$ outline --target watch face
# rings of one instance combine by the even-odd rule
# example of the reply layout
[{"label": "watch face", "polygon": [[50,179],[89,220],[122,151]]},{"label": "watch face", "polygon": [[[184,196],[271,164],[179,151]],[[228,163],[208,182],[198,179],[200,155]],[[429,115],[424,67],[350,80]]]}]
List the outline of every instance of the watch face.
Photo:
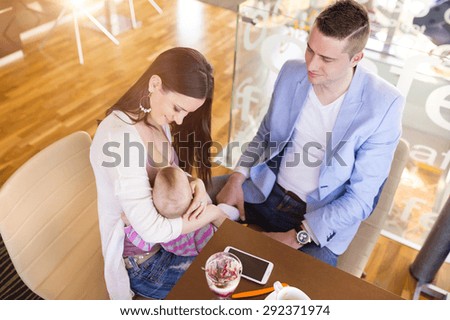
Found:
[{"label": "watch face", "polygon": [[302,230],[297,233],[297,240],[300,244],[304,245],[310,242],[310,237],[308,233],[306,231]]}]

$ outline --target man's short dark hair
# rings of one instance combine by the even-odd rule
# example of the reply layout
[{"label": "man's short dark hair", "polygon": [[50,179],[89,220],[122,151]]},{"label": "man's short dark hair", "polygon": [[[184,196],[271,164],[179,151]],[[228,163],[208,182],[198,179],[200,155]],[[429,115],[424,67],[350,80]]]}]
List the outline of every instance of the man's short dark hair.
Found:
[{"label": "man's short dark hair", "polygon": [[323,10],[316,19],[314,24],[319,30],[323,34],[328,37],[335,38],[341,40],[347,39],[348,43],[344,51],[348,53],[350,57],[363,50],[367,42],[370,32],[369,19],[366,9],[360,4],[353,0],[339,0]]}]

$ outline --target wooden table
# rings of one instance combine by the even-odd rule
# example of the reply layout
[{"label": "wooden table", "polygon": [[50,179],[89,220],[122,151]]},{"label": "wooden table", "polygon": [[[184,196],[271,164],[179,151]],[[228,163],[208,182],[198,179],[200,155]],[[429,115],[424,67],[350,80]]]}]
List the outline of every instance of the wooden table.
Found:
[{"label": "wooden table", "polygon": [[[235,292],[240,292],[268,287],[278,280],[299,288],[307,294],[313,300],[369,299],[373,300],[392,299],[402,299],[400,297],[373,285],[365,281],[338,269],[330,266],[299,251],[289,247],[258,232],[230,220],[226,220],[211,239],[168,295],[167,300],[211,300],[214,296],[207,286],[205,275],[201,267],[205,265],[207,258],[215,252],[223,251],[226,246],[232,246],[273,262],[274,268],[267,284],[263,286],[242,278]],[[267,295],[255,297],[253,299],[264,299]]]}]

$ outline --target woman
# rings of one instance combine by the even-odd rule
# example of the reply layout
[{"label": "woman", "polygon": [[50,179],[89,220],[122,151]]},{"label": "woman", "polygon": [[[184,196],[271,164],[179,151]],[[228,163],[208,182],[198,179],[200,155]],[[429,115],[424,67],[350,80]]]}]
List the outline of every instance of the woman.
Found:
[{"label": "woman", "polygon": [[[173,48],[162,53],[139,79],[107,112],[106,117],[99,125],[91,147],[91,161],[94,171],[97,185],[99,221],[103,253],[105,262],[105,278],[110,297],[114,299],[131,299],[134,293],[150,298],[163,299],[192,261],[193,257],[176,256],[155,245],[151,252],[143,252],[124,239],[124,224],[120,217],[122,213],[144,241],[152,243],[166,242],[197,229],[221,217],[220,212],[204,210],[208,199],[203,181],[210,182],[209,147],[211,143],[211,109],[214,85],[211,66],[197,50],[186,48]],[[168,219],[158,214],[152,202],[152,190],[151,185],[159,167],[177,165],[190,174],[195,167],[198,179],[190,179],[194,197],[192,204],[182,218]]]}]

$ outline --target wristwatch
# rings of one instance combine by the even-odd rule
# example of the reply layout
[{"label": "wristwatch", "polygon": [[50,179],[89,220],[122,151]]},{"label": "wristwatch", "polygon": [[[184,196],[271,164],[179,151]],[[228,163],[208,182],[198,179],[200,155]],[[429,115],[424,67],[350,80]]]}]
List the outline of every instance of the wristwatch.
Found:
[{"label": "wristwatch", "polygon": [[296,238],[299,244],[303,246],[311,242],[311,237],[308,232],[302,229],[303,230],[299,230],[296,235]]}]

